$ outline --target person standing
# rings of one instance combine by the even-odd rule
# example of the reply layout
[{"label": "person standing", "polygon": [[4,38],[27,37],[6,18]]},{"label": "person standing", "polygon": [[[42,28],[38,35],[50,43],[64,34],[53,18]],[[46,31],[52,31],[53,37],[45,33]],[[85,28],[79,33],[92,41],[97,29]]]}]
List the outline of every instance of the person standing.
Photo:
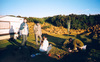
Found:
[{"label": "person standing", "polygon": [[36,24],[35,24],[33,29],[34,31],[36,44],[38,45],[38,36],[40,39],[40,44],[42,39],[42,34],[41,27],[39,23],[40,22],[36,22]]},{"label": "person standing", "polygon": [[21,46],[25,46],[26,48],[27,37],[29,34],[29,30],[27,22],[26,24],[27,20],[28,19],[24,19],[24,22],[21,24],[20,29],[20,36],[22,36],[22,41]]}]

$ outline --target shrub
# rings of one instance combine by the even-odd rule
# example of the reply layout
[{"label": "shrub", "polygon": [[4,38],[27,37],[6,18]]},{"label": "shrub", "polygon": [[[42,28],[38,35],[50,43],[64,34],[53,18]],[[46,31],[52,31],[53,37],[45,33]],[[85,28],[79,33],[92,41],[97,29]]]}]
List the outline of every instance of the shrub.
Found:
[{"label": "shrub", "polygon": [[44,19],[45,18],[38,18],[31,17],[27,18],[28,22],[37,22],[37,21],[42,24],[45,22]]}]

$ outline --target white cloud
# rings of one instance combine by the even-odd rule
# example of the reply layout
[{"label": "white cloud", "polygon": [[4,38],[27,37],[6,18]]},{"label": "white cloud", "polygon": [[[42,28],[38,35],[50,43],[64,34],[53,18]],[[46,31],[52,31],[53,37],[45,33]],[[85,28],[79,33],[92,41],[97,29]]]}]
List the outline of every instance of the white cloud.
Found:
[{"label": "white cloud", "polygon": [[87,11],[91,9],[85,9]]},{"label": "white cloud", "polygon": [[78,13],[82,13],[86,11],[89,11],[91,9],[85,9],[83,10],[77,11]]}]

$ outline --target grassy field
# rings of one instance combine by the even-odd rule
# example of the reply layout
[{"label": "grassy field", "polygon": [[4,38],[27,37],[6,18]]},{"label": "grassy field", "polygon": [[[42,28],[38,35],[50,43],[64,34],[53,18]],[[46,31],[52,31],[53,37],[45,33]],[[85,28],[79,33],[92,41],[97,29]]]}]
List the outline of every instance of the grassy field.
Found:
[{"label": "grassy field", "polygon": [[[21,43],[22,39],[22,38],[15,40],[1,40],[0,43],[0,62],[42,62],[40,61],[45,62],[99,62],[100,60],[100,42],[96,35],[93,35],[91,39],[91,34],[93,34],[93,33],[88,32],[85,30],[75,30],[71,29],[71,34],[69,35],[68,36],[66,31],[65,33],[65,29],[67,32],[67,29],[62,27],[56,27],[52,25],[47,23],[41,24],[42,30],[43,35],[41,36],[45,36],[47,37],[50,44],[52,44],[52,48],[49,53],[51,53],[51,56],[49,56],[45,54],[40,52],[42,55],[37,56],[33,58],[30,57],[31,54],[39,53],[39,47],[36,46],[36,45],[33,29],[34,23],[28,23],[29,27],[29,37],[27,39],[27,44],[28,48],[24,48],[21,50],[18,49]],[[69,38],[78,39],[82,41],[83,41],[84,44],[88,45],[87,48],[87,50],[85,51],[80,51],[76,53],[69,53],[67,50],[67,43]],[[60,59],[58,56],[59,54],[61,57]],[[45,27],[46,26],[48,27]]]}]

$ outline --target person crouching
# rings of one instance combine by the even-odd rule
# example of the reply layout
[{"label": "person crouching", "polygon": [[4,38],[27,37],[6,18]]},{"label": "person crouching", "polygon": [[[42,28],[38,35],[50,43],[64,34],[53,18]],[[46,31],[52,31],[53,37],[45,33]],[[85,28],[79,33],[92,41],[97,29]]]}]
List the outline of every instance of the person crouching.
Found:
[{"label": "person crouching", "polygon": [[44,36],[42,41],[41,42],[39,50],[42,52],[47,52],[47,54],[48,54],[52,47],[51,46],[53,45],[49,45],[49,43],[46,37]]},{"label": "person crouching", "polygon": [[77,39],[75,39],[69,38],[69,46],[68,51],[70,52],[74,52],[72,51],[78,52],[78,48],[82,50],[85,50],[87,45],[83,45],[85,44],[81,41]]}]

